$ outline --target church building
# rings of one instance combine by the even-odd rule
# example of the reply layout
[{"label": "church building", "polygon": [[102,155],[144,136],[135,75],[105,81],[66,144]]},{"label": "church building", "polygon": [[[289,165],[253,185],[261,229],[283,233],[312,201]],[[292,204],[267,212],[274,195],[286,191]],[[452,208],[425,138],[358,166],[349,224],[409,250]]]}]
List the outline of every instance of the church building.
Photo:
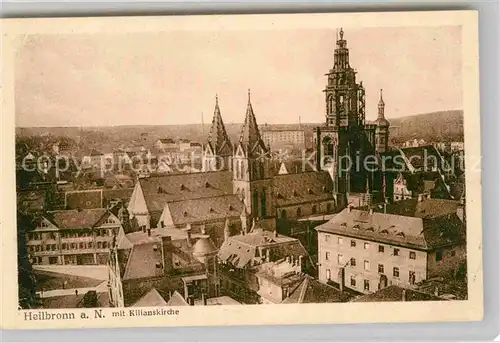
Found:
[{"label": "church building", "polygon": [[[327,74],[328,80],[324,90],[326,103],[325,110],[325,126],[316,128],[316,166],[318,170],[328,170],[333,182],[333,195],[335,199],[337,209],[341,209],[350,203],[354,205],[367,205],[373,201],[384,201],[384,182],[382,173],[378,172],[376,167],[379,163],[379,156],[388,150],[389,123],[385,118],[385,106],[381,89],[378,107],[378,118],[372,123],[366,122],[365,113],[365,91],[362,82],[357,83],[355,70],[349,63],[349,52],[342,28],[334,52],[334,64]],[[367,170],[364,161],[375,166]]]}]

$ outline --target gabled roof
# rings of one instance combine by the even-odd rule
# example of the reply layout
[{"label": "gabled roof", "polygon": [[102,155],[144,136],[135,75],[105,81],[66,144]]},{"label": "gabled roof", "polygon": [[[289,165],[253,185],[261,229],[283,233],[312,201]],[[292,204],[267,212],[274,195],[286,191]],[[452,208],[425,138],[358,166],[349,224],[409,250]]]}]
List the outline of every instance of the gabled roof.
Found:
[{"label": "gabled roof", "polygon": [[103,208],[103,189],[92,189],[94,190],[70,191],[65,192],[65,201],[66,209],[82,209]]},{"label": "gabled roof", "polygon": [[43,211],[45,209],[45,205],[46,191],[44,190],[34,190],[30,191],[23,191],[17,193],[17,203],[18,209],[22,209],[29,212]]},{"label": "gabled roof", "polygon": [[[456,213],[457,205],[448,200],[441,200],[427,199],[419,202],[415,199],[410,199],[387,205],[385,214],[383,207],[375,209],[373,213],[356,209],[345,209],[328,222],[317,227],[316,230],[323,232],[328,232],[355,238],[370,240],[383,243],[397,245],[420,250],[431,250],[443,246],[454,244],[462,244],[465,240],[465,227]],[[391,214],[392,205],[396,206],[396,211],[405,214]]]},{"label": "gabled roof", "polygon": [[194,199],[172,202],[168,203],[166,206],[175,225],[184,225],[188,223],[193,223],[210,221],[215,220],[221,220],[232,217],[239,217],[243,209],[244,205],[240,200],[237,195],[224,195],[205,198]]},{"label": "gabled roof", "polygon": [[163,144],[175,144],[175,141],[173,139],[167,138],[162,138],[158,140]]},{"label": "gabled roof", "polygon": [[134,307],[155,307],[168,306],[167,302],[163,298],[158,292],[155,288],[153,288],[136,302],[131,306]]},{"label": "gabled roof", "polygon": [[266,152],[268,151],[261,137],[256,119],[253,110],[251,103],[250,96],[250,90],[248,96],[248,101],[245,119],[240,135],[239,143],[240,143],[248,157],[253,156],[259,150]]},{"label": "gabled roof", "polygon": [[348,290],[342,292],[332,286],[322,283],[307,275],[305,275],[301,284],[293,290],[290,294],[282,303],[324,303],[343,302],[347,302],[354,297],[355,293]]},{"label": "gabled roof", "polygon": [[273,182],[275,190],[275,194],[277,206],[289,206],[289,205],[333,199],[331,192],[332,186],[332,181],[327,171],[319,171],[317,172],[309,172],[294,174],[287,174],[277,175],[273,178]]},{"label": "gabled roof", "polygon": [[174,292],[169,300],[167,304],[167,306],[189,306],[189,305],[185,299],[183,298],[181,294],[180,294],[176,291],[174,291]]},{"label": "gabled roof", "polygon": [[223,171],[221,172],[193,173],[181,174],[171,174],[140,179],[140,185],[146,202],[147,208],[150,212],[161,212],[168,202],[202,198],[232,194],[232,175],[231,171]]},{"label": "gabled roof", "polygon": [[95,226],[98,222],[107,212],[107,210],[102,208],[97,209],[69,210],[56,211],[48,212],[46,218],[57,227],[60,229],[76,229],[91,228]]},{"label": "gabled roof", "polygon": [[226,131],[222,118],[220,110],[218,101],[218,97],[216,95],[216,101],[213,119],[211,128],[209,134],[208,139],[208,143],[211,147],[213,152],[219,155],[224,153],[228,154],[232,154],[232,145]]},{"label": "gabled roof", "polygon": [[103,156],[103,153],[95,149],[92,149],[91,154],[90,152],[90,156]]}]

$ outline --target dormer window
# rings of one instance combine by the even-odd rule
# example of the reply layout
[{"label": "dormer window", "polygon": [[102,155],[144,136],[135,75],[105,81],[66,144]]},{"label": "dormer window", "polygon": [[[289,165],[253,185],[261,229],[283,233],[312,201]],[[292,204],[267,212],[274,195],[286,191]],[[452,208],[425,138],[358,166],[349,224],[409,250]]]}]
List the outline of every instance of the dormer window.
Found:
[{"label": "dormer window", "polygon": [[209,209],[210,214],[211,213],[215,212],[215,211],[211,206]]},{"label": "dormer window", "polygon": [[283,199],[284,198],[282,194],[280,193],[278,193],[277,196],[279,199]]},{"label": "dormer window", "polygon": [[353,224],[353,229],[357,230],[361,229],[360,228],[359,224],[355,224],[354,226]]},{"label": "dormer window", "polygon": [[400,231],[401,232],[399,232],[395,235],[403,238],[405,237],[405,234],[404,233]]},{"label": "dormer window", "polygon": [[367,230],[365,231],[374,232],[374,228],[372,227],[370,227],[366,229]]},{"label": "dormer window", "polygon": [[380,233],[385,235],[388,234],[388,230],[387,229],[383,229],[385,230],[380,231]]},{"label": "dormer window", "polygon": [[342,228],[346,228],[347,227],[347,223],[343,222],[345,223],[341,223],[340,225]]},{"label": "dormer window", "polygon": [[297,197],[298,195],[297,191],[294,190],[293,195],[293,196]]},{"label": "dormer window", "polygon": [[163,190],[161,186],[160,185],[157,189],[157,193],[163,193]]},{"label": "dormer window", "polygon": [[160,262],[156,262],[155,266],[156,264],[156,268],[161,268],[161,263]]},{"label": "dormer window", "polygon": [[314,194],[313,190],[310,188],[308,188],[308,194]]},{"label": "dormer window", "polygon": [[187,211],[184,211],[183,213],[184,217],[187,217],[188,215]]},{"label": "dormer window", "polygon": [[186,189],[185,185],[183,184],[180,185],[180,190],[183,191]]},{"label": "dormer window", "polygon": [[229,211],[233,211],[234,209],[235,208],[231,205],[229,205]]},{"label": "dormer window", "polygon": [[208,182],[205,183],[205,188],[210,188],[210,183]]}]

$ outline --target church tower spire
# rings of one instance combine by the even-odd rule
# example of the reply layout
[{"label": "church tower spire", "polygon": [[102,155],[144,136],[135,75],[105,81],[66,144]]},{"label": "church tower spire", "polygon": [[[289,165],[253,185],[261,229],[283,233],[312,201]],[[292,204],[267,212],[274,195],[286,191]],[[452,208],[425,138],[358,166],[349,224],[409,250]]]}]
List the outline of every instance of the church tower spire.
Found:
[{"label": "church tower spire", "polygon": [[232,154],[232,145],[225,128],[220,109],[218,95],[216,95],[214,113],[211,127],[209,133],[208,139],[203,154],[203,171],[224,170],[229,169],[230,162],[228,159]]},{"label": "church tower spire", "polygon": [[380,99],[378,105],[378,116],[375,122],[376,126],[375,133],[375,144],[376,152],[381,153],[388,151],[388,142],[389,128],[390,124],[385,118],[385,103],[383,99],[383,91],[381,88],[380,93]]},{"label": "church tower spire", "polygon": [[270,201],[272,188],[271,167],[268,154],[269,151],[261,137],[251,101],[251,95],[249,89],[247,106],[244,123],[241,131],[240,138],[235,150],[232,161],[233,169],[233,190],[234,194],[239,194],[245,205],[247,213],[253,218],[270,218],[274,212],[273,203]]},{"label": "church tower spire", "polygon": [[378,105],[378,119],[385,119],[384,115],[385,109],[385,103],[383,99],[383,89],[380,89],[380,99]]},{"label": "church tower spire", "polygon": [[248,155],[252,155],[259,149],[266,151],[267,149],[261,137],[258,126],[253,109],[251,102],[251,93],[249,88],[248,93],[248,97],[247,108],[246,112],[245,119],[241,132],[239,141],[240,143],[246,151],[245,151]]}]

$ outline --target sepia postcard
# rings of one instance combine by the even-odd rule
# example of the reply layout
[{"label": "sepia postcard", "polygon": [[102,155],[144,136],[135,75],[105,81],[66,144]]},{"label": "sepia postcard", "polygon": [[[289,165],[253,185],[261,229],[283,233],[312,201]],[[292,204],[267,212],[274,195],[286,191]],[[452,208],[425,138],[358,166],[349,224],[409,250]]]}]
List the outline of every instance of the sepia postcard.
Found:
[{"label": "sepia postcard", "polygon": [[2,328],[31,329],[101,327],[192,326],[481,321],[483,309],[478,17],[475,11],[422,12],[81,18],[3,19],[2,68],[1,278]]}]

